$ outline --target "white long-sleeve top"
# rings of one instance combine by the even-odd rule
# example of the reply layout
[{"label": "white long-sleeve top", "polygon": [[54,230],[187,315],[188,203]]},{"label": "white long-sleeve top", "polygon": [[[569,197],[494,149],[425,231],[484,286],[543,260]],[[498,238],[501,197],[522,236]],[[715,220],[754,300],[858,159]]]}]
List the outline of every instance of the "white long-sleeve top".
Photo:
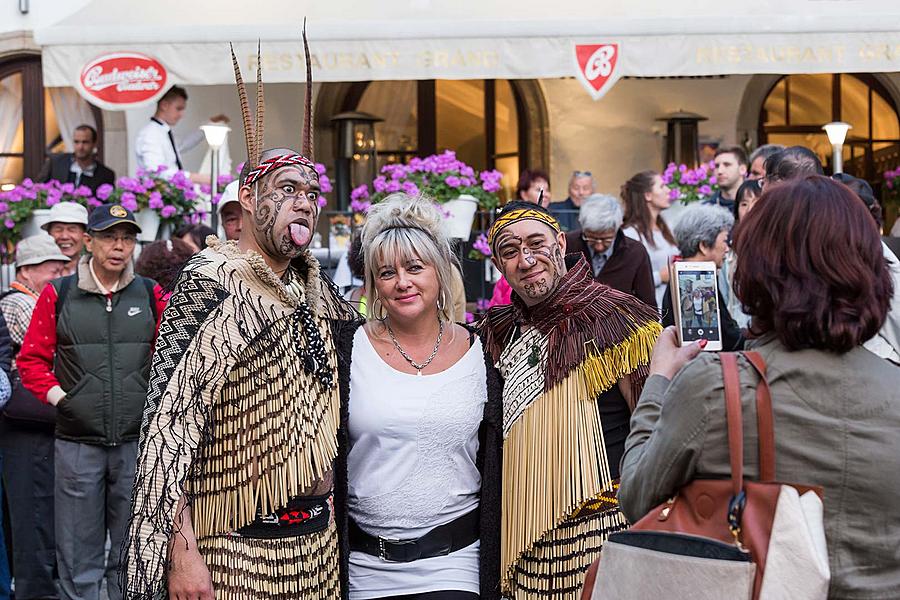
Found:
[{"label": "white long-sleeve top", "polygon": [[135,144],[135,149],[138,167],[148,171],[155,171],[160,165],[165,166],[165,170],[161,174],[166,177],[170,177],[178,170],[177,163],[183,153],[198,145],[204,138],[203,134],[199,129],[188,136],[177,145],[178,156],[168,136],[171,127],[164,122],[151,119],[139,132]]}]

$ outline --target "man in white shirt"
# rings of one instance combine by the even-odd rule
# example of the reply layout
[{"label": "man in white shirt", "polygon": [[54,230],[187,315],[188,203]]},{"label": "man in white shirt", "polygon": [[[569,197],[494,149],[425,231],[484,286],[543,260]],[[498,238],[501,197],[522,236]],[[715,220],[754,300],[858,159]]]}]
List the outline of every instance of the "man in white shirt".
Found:
[{"label": "man in white shirt", "polygon": [[[155,171],[161,166],[165,167],[161,175],[168,177],[179,171],[183,171],[196,184],[210,184],[210,177],[204,174],[188,172],[184,169],[180,153],[191,149],[204,140],[202,131],[196,130],[179,144],[175,140],[171,129],[182,119],[186,107],[187,94],[183,87],[173,86],[158,100],[156,112],[149,122],[145,125],[138,134],[135,145],[138,167],[148,171]],[[229,122],[228,118],[221,114],[209,118],[213,122]]]}]

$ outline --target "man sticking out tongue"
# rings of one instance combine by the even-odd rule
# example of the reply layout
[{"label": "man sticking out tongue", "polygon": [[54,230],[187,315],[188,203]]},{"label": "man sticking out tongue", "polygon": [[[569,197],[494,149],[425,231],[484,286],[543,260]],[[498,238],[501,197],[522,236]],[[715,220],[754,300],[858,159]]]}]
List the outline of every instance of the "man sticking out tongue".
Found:
[{"label": "man sticking out tongue", "polygon": [[136,472],[131,524],[124,549],[124,589],[126,599],[169,597],[214,600],[305,598],[337,600],[341,597],[341,556],[331,502],[340,408],[333,331],[357,316],[323,275],[307,247],[319,215],[320,185],[311,154],[311,97],[308,91],[302,154],[289,149],[262,150],[262,100],[258,97],[256,127],[250,123],[249,102],[234,58],[249,158],[240,176],[239,200],[243,224],[238,241],[223,242],[211,235],[208,247],[191,259],[179,277],[161,323],[153,360]]}]

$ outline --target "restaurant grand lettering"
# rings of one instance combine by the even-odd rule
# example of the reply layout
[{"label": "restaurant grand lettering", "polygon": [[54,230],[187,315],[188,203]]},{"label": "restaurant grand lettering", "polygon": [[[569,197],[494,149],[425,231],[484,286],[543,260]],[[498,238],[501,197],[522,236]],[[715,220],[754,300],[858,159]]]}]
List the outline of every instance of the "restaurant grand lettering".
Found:
[{"label": "restaurant grand lettering", "polygon": [[[497,66],[500,62],[500,53],[493,50],[455,51],[443,50],[424,50],[413,53],[405,53],[397,51],[371,52],[332,52],[311,54],[311,64],[314,70],[345,70],[360,69],[373,70],[393,68],[409,63],[422,68],[480,68]],[[264,71],[278,71],[305,70],[303,53],[263,53],[259,60]],[[246,63],[251,71],[256,69],[257,63],[256,54],[246,56]]]}]

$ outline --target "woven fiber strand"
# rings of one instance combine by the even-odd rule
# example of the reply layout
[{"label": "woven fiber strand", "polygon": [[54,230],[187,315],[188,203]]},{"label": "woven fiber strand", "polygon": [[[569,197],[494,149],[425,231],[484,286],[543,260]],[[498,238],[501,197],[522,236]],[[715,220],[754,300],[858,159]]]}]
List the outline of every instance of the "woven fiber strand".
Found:
[{"label": "woven fiber strand", "polygon": [[[230,372],[222,392],[222,400],[210,407],[215,441],[200,450],[201,475],[190,482],[194,525],[198,536],[216,535],[242,527],[254,520],[258,507],[264,515],[286,505],[291,497],[302,495],[330,470],[337,451],[336,433],[339,416],[339,398],[337,385],[325,390],[303,367],[292,331],[294,319],[283,318],[273,323],[246,348],[241,359]],[[320,333],[330,341],[327,323],[320,321]],[[335,361],[333,351],[328,362]]]},{"label": "woven fiber strand", "polygon": [[501,550],[502,571],[505,588],[521,555],[532,550],[535,544],[589,500],[599,496],[605,488],[612,485],[599,415],[594,397],[588,394],[587,383],[581,371],[576,371],[533,402],[511,428],[504,444]]},{"label": "woven fiber strand", "polygon": [[601,546],[611,534],[627,528],[627,523],[617,508],[603,512],[588,514],[568,520],[542,537],[529,552],[522,555],[505,587],[507,593],[514,600],[532,600],[537,597],[548,598],[555,600],[578,600],[584,580],[584,576],[590,565],[600,554]]},{"label": "woven fiber strand", "polygon": [[238,537],[216,536],[198,540],[198,548],[209,568],[217,600],[295,600],[299,599],[340,600],[338,545],[336,529],[332,523],[328,528],[320,532],[304,536],[276,539],[253,539]]}]

